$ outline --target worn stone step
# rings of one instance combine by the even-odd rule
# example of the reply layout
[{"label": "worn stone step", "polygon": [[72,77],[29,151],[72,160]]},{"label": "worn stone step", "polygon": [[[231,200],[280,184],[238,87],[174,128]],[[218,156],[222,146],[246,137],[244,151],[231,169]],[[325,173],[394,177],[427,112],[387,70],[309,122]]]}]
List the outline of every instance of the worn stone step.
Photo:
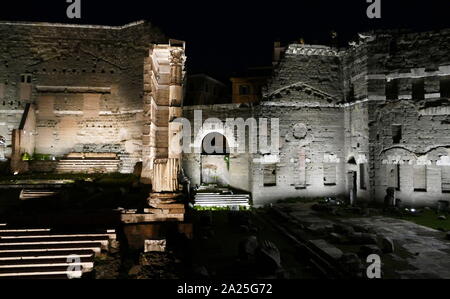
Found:
[{"label": "worn stone step", "polygon": [[157,209],[147,208],[149,209],[144,209],[144,213],[157,214],[183,214],[185,213],[185,209]]},{"label": "worn stone step", "polygon": [[17,253],[22,252],[39,252],[37,251],[46,252],[62,251],[81,250],[89,250],[93,251],[96,255],[100,254],[102,249],[102,244],[97,242],[98,243],[90,242],[86,243],[80,242],[75,243],[63,244],[60,243],[58,244],[32,244],[24,245],[26,244],[19,245],[3,244],[0,247],[0,254],[5,253],[9,253],[13,252]]},{"label": "worn stone step", "polygon": [[81,257],[87,257],[94,256],[95,252],[91,249],[77,248],[66,249],[68,250],[60,249],[45,249],[25,251],[14,251],[0,252],[0,260],[23,259],[29,259],[50,258],[56,258],[67,257],[73,255],[77,255]]},{"label": "worn stone step", "polygon": [[142,223],[161,222],[174,221],[179,222],[183,222],[184,220],[184,214],[122,214],[121,217],[121,221],[124,223],[129,224]]},{"label": "worn stone step", "polygon": [[16,239],[37,238],[41,239],[54,238],[71,238],[75,237],[80,238],[96,238],[100,237],[105,238],[105,237],[111,240],[116,240],[117,237],[115,233],[85,233],[87,234],[81,233],[60,233],[50,234],[47,232],[33,232],[29,233],[0,233],[0,239]]},{"label": "worn stone step", "polygon": [[33,199],[43,198],[52,197],[57,195],[60,193],[57,191],[44,190],[32,189],[23,189],[20,194],[19,198],[22,200]]},{"label": "worn stone step", "polygon": [[[9,260],[0,260],[0,269],[27,268],[40,268],[60,266],[64,266],[68,267],[71,266],[78,265],[82,266],[85,271],[92,271],[94,266],[94,261],[92,257],[79,257],[74,255],[66,258],[51,258],[31,259]],[[75,261],[74,258],[80,259]]]},{"label": "worn stone step", "polygon": [[40,267],[20,268],[16,268],[0,269],[0,278],[6,278],[29,277],[49,276],[60,275],[65,275],[67,278],[69,274],[74,278],[81,278],[83,274],[83,269],[81,265],[80,271],[69,271],[68,266],[64,265],[64,266]]},{"label": "worn stone step", "polygon": [[5,233],[28,233],[43,232],[47,233],[51,231],[51,229],[47,228],[23,229],[17,229],[10,228],[6,229],[0,229],[0,234]]},{"label": "worn stone step", "polygon": [[71,234],[10,234],[8,235],[0,234],[0,240],[16,240],[31,239],[29,238],[48,240],[46,239],[57,238],[59,239],[64,238],[84,238],[88,239],[95,238],[101,238],[103,241],[106,237],[106,239],[115,240],[116,238],[116,234],[80,234],[75,233]]},{"label": "worn stone step", "polygon": [[99,243],[102,245],[102,249],[108,249],[109,242],[109,238],[107,236],[103,237],[58,237],[50,236],[46,238],[34,238],[36,237],[28,238],[0,238],[0,249],[2,246],[15,245],[44,245],[65,244],[89,243]]},{"label": "worn stone step", "polygon": [[78,237],[72,237],[66,238],[68,237],[58,238],[51,237],[46,239],[38,238],[12,239],[6,239],[0,238],[0,249],[6,246],[12,246],[35,245],[42,245],[40,246],[55,245],[78,244],[80,243],[87,244],[91,243],[94,244],[101,244],[101,249],[107,250],[109,243],[109,237],[94,237],[90,238]]},{"label": "worn stone step", "polygon": [[152,208],[159,209],[185,209],[185,204],[180,204],[176,203],[172,204],[162,204],[164,203],[156,204],[150,203],[150,205]]}]

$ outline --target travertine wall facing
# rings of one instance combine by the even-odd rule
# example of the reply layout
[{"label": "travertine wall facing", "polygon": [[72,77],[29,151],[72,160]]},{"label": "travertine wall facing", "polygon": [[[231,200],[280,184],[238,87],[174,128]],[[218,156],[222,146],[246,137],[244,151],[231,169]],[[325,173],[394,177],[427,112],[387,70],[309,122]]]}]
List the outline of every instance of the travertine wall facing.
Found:
[{"label": "travertine wall facing", "polygon": [[33,23],[10,23],[2,22],[0,26],[0,118],[0,134],[7,137],[7,144],[11,143],[11,130],[18,127],[26,103],[35,103],[37,107],[36,153],[49,154],[59,157],[76,150],[114,152],[120,153],[123,158],[121,172],[131,172],[136,163],[142,159],[143,97],[143,85],[144,61],[152,44],[165,41],[163,35],[149,24],[143,21],[120,27],[74,25]]},{"label": "travertine wall facing", "polygon": [[[399,177],[397,196],[404,205],[420,206],[433,205],[439,200],[450,200],[450,195],[442,190],[443,184],[442,174],[447,166],[450,146],[449,131],[449,98],[441,94],[441,79],[450,77],[450,55],[448,51],[450,44],[450,29],[432,32],[412,33],[386,32],[382,34],[377,34],[375,39],[366,43],[368,74],[366,78],[368,83],[369,113],[369,123],[372,172],[371,170],[372,198],[381,202],[386,194],[386,188],[392,184],[388,174],[392,169],[398,167]],[[426,168],[425,172],[426,190],[416,190],[414,170],[417,166]],[[386,94],[387,86],[395,81],[397,96],[393,97]],[[394,126],[401,129],[400,140],[394,140]],[[414,84],[422,81],[423,85],[414,93]]]}]

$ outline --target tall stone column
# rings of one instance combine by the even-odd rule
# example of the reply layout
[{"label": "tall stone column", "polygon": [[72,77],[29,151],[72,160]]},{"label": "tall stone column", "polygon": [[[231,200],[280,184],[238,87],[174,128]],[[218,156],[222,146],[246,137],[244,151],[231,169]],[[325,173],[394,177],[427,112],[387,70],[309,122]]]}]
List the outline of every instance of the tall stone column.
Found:
[{"label": "tall stone column", "polygon": [[169,101],[169,152],[169,159],[177,159],[176,163],[181,163],[181,159],[182,157],[180,145],[174,138],[177,134],[181,133],[183,128],[181,124],[173,121],[182,116],[183,90],[183,77],[184,53],[183,49],[175,49],[171,51],[170,66],[170,78]]},{"label": "tall stone column", "polygon": [[183,88],[185,53],[184,55],[184,46],[181,47],[169,45],[156,45],[150,53],[149,67],[146,73],[145,81],[148,86],[147,90],[148,102],[144,104],[147,118],[146,127],[144,131],[143,141],[144,167],[142,175],[151,178],[154,193],[169,192],[178,192],[179,188],[178,175],[181,169],[181,160],[182,156],[179,143],[175,138],[182,129],[182,125],[173,121],[182,115]]}]

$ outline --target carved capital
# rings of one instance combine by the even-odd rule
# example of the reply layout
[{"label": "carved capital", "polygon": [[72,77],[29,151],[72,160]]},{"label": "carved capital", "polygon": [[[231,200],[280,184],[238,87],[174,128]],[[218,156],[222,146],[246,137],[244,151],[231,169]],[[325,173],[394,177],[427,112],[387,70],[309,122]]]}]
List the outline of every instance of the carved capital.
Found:
[{"label": "carved capital", "polygon": [[184,51],[181,49],[174,49],[170,51],[171,55],[170,56],[170,64],[173,65],[183,65],[185,60]]}]

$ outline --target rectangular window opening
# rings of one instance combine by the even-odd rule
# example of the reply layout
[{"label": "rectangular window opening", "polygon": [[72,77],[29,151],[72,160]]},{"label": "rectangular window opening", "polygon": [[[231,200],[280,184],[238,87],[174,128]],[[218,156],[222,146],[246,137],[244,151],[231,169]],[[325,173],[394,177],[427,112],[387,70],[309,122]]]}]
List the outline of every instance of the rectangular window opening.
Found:
[{"label": "rectangular window opening", "polygon": [[448,98],[450,98],[450,76],[448,76],[440,79],[440,89],[441,97]]},{"label": "rectangular window opening", "polygon": [[442,193],[450,193],[450,166],[442,166],[441,171],[441,179],[442,189]]},{"label": "rectangular window opening", "polygon": [[336,173],[337,169],[336,164],[330,163],[326,163],[323,168],[324,170],[324,185],[327,186],[335,186],[336,184]]},{"label": "rectangular window opening", "polygon": [[399,98],[399,93],[398,80],[392,80],[386,82],[386,92],[385,90],[386,95],[386,99],[390,100],[394,100]]},{"label": "rectangular window opening", "polygon": [[414,191],[417,192],[427,192],[427,170],[426,166],[419,165],[415,165],[417,166],[414,166],[413,181]]},{"label": "rectangular window opening", "polygon": [[424,100],[425,98],[425,88],[424,79],[422,78],[420,79],[416,79],[413,81],[412,88],[412,96],[413,100]]},{"label": "rectangular window opening", "polygon": [[263,179],[264,187],[269,187],[278,185],[277,184],[277,173],[276,166],[275,164],[271,164],[269,165],[264,165],[263,175]]},{"label": "rectangular window opening", "polygon": [[359,170],[360,178],[360,189],[365,190],[367,188],[366,181],[366,164],[360,164],[359,167],[360,172]]},{"label": "rectangular window opening", "polygon": [[392,134],[393,144],[399,144],[401,142],[402,138],[402,126],[400,125],[392,125]]}]

